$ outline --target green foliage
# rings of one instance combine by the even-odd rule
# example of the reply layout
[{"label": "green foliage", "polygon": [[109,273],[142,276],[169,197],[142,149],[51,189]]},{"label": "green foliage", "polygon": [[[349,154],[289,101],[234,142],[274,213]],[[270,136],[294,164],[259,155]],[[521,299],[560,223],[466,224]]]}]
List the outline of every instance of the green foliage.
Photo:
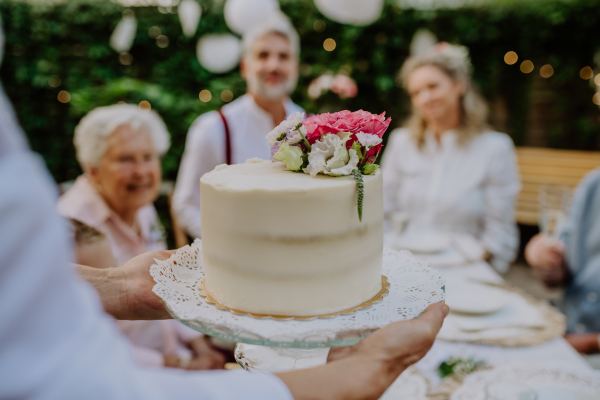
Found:
[{"label": "green foliage", "polygon": [[[551,146],[587,149],[597,149],[599,133],[598,110],[591,100],[596,88],[579,78],[579,70],[586,65],[594,66],[594,55],[600,48],[597,23],[600,19],[600,0],[497,1],[494,5],[455,10],[445,9],[425,11],[399,9],[395,0],[388,0],[380,20],[368,27],[347,26],[330,21],[317,11],[311,0],[280,0],[282,10],[290,16],[302,39],[301,77],[293,99],[310,112],[364,109],[376,113],[386,112],[392,117],[394,126],[399,126],[409,111],[409,102],[396,77],[403,60],[407,57],[412,36],[417,29],[428,28],[441,40],[465,44],[471,51],[475,82],[489,100],[502,99],[507,117],[507,132],[521,145],[530,120],[531,88],[542,64],[551,63],[556,74],[543,82],[543,91],[553,96],[551,115],[557,116],[548,135]],[[224,89],[232,90],[235,99],[244,93],[245,85],[237,70],[216,76],[202,68],[196,60],[195,43],[205,33],[229,32],[223,20],[223,0],[202,0],[203,14],[196,37],[189,39],[184,37],[176,14],[161,14],[156,7],[133,8],[138,22],[137,34],[131,51],[133,65],[121,65],[118,54],[108,46],[109,38],[124,8],[111,1],[73,0],[51,5],[45,2],[28,3],[6,0],[0,2],[0,11],[7,35],[6,53],[0,76],[33,148],[43,155],[54,177],[59,181],[74,179],[80,173],[72,143],[73,130],[81,117],[96,106],[112,104],[121,100],[134,103],[147,99],[164,119],[171,133],[173,145],[163,160],[165,178],[174,180],[190,124],[198,115],[224,105],[219,95]],[[311,101],[306,92],[309,82],[324,71],[348,71],[359,85],[359,97],[343,100],[328,92],[317,101]],[[151,26],[158,26],[171,42],[167,48],[159,48],[147,32]],[[513,50],[519,55],[519,62],[511,67],[503,62],[504,53]],[[532,74],[519,72],[520,61],[530,59],[537,67]],[[69,104],[56,101],[59,90],[67,90],[73,97]],[[333,38],[338,44],[333,52],[323,50],[323,40]],[[212,99],[206,103],[199,101],[198,94],[203,88],[211,91]],[[326,21],[326,29],[319,34],[312,27],[317,18]],[[59,87],[49,87],[48,80],[54,74],[63,80]]]},{"label": "green foliage", "polygon": [[378,169],[379,169],[379,165],[377,164],[367,163],[363,166],[362,171],[364,175],[369,175],[373,173]]},{"label": "green foliage", "polygon": [[487,365],[484,361],[471,358],[452,357],[447,360],[441,363],[438,368],[438,374],[442,379],[453,374],[469,374]]},{"label": "green foliage", "polygon": [[357,204],[359,221],[362,221],[362,215],[364,195],[364,185],[363,176],[362,172],[358,169],[353,169],[352,173],[357,184]]}]

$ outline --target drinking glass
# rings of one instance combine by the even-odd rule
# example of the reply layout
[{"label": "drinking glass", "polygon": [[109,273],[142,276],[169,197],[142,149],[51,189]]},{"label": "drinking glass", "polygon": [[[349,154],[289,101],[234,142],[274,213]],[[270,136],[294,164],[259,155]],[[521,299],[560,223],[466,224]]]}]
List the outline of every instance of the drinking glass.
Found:
[{"label": "drinking glass", "polygon": [[536,392],[526,384],[518,382],[492,382],[485,386],[486,400],[537,400],[538,397]]},{"label": "drinking glass", "polygon": [[541,232],[550,240],[558,240],[563,233],[570,209],[572,196],[572,192],[568,187],[560,186],[542,186],[539,190],[539,220]]}]

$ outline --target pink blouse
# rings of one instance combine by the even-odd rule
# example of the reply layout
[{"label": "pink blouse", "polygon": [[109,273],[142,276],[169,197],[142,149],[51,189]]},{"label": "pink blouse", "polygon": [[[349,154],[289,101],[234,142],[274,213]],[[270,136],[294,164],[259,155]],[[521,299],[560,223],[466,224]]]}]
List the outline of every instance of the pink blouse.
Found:
[{"label": "pink blouse", "polygon": [[[70,190],[60,197],[57,207],[59,213],[66,217],[78,220],[104,233],[111,247],[116,266],[120,266],[132,258],[145,252],[153,250],[166,249],[163,232],[154,206],[150,204],[141,208],[136,215],[136,223],[140,230],[140,234],[137,233],[120,218],[106,203],[89,181],[86,176],[79,176]],[[137,362],[143,365],[159,367],[163,365],[163,354],[170,354],[177,355],[181,357],[190,357],[191,353],[186,344],[201,334],[173,320],[161,321],[115,321],[121,331],[129,340],[132,345],[132,353]]]}]

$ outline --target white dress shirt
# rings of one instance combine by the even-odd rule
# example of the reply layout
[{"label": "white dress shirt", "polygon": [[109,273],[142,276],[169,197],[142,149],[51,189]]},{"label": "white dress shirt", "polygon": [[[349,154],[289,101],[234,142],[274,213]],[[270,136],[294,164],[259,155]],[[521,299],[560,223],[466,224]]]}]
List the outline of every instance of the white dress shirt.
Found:
[{"label": "white dress shirt", "polygon": [[132,360],[124,339],[104,312],[93,288],[77,277],[69,263],[73,258],[66,224],[55,211],[56,189],[39,156],[33,154],[26,146],[11,109],[0,87],[0,221],[0,399],[112,400],[205,399],[216,400],[247,399],[292,400],[289,390],[277,377],[266,374],[253,374],[242,371],[230,372],[195,372],[150,369],[137,366]]},{"label": "white dress shirt", "polygon": [[431,132],[426,133],[424,146],[420,150],[407,129],[397,129],[392,132],[385,150],[381,166],[384,180],[384,209],[388,217],[395,212],[407,213],[409,229],[422,230],[437,230],[470,234],[478,239],[493,256],[492,264],[500,272],[505,272],[518,251],[519,238],[514,216],[516,198],[521,187],[514,147],[511,138],[502,133],[487,131],[462,144],[458,143],[457,135],[453,130],[443,133],[439,144]]},{"label": "white dress shirt", "polygon": [[[185,149],[181,162],[174,193],[172,206],[179,224],[190,236],[197,237],[201,236],[200,209],[200,194],[199,181],[204,174],[211,171],[218,165],[226,163],[225,129],[222,119],[215,110],[202,115],[195,120],[190,129],[187,136]],[[270,147],[265,136],[275,127],[271,115],[258,106],[251,95],[247,94],[222,107],[222,111],[227,121],[230,133],[232,164],[244,163],[247,159],[254,158],[270,159]],[[300,107],[288,99],[284,104],[287,115],[303,111]]]}]

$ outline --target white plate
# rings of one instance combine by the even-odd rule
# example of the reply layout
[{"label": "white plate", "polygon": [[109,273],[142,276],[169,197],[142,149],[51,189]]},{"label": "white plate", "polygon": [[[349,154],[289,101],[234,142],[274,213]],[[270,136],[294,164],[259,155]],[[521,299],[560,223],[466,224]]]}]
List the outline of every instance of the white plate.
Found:
[{"label": "white plate", "polygon": [[534,389],[538,396],[537,400],[598,400],[598,395],[591,394],[588,392],[584,392],[580,390],[572,388],[549,385],[542,385],[544,386],[535,387]]},{"label": "white plate", "polygon": [[506,299],[502,296],[498,296],[491,293],[487,294],[479,289],[478,291],[448,294],[445,301],[450,308],[452,312],[455,312],[471,314],[490,314],[498,311],[506,304]]},{"label": "white plate", "polygon": [[451,240],[447,235],[433,232],[409,232],[397,238],[393,245],[395,248],[408,250],[415,253],[439,253],[448,249],[451,245]]}]

